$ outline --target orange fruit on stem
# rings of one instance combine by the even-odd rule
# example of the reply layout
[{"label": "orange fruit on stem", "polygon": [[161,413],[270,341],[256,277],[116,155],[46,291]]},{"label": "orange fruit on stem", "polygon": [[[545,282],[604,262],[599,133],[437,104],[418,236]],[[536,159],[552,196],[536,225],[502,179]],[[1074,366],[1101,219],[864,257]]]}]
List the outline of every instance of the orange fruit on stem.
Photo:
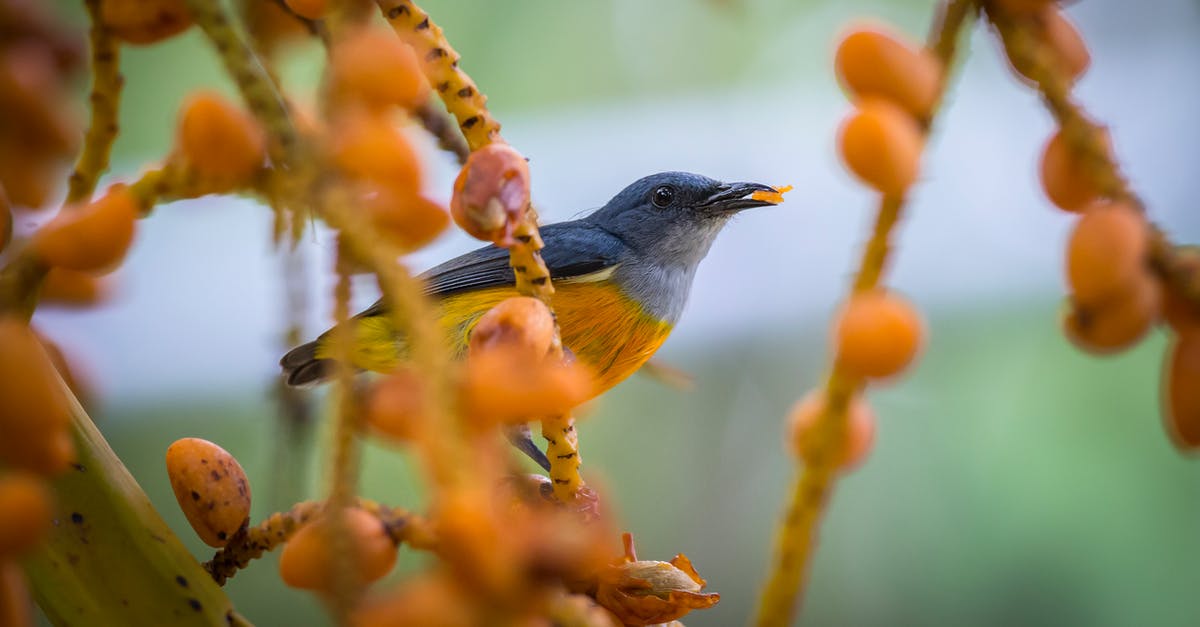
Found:
[{"label": "orange fruit on stem", "polygon": [[420,191],[421,173],[418,155],[406,138],[385,116],[357,112],[341,117],[332,133],[331,154],[335,164],[348,176],[394,190],[402,195],[415,195]]},{"label": "orange fruit on stem", "polygon": [[[334,584],[334,547],[337,543],[331,535],[333,528],[328,513],[299,529],[285,545],[280,555],[279,568],[282,579],[289,587],[321,591],[330,591]],[[342,531],[348,534],[349,545],[353,553],[353,567],[359,584],[366,584],[382,578],[393,568],[397,555],[397,547],[378,518],[359,508],[349,508],[343,511]]]},{"label": "orange fruit on stem", "polygon": [[213,92],[202,92],[190,96],[180,110],[176,141],[180,152],[186,162],[204,183],[212,185],[215,191],[226,191],[247,185],[263,166],[266,155],[265,135],[259,124],[250,114]]},{"label": "orange fruit on stem", "polygon": [[836,362],[853,375],[874,378],[890,377],[902,371],[914,360],[923,343],[924,330],[922,321],[916,310],[906,301],[897,295],[880,288],[852,295],[838,316],[834,332]]},{"label": "orange fruit on stem", "polygon": [[0,318],[0,390],[0,457],[0,461],[12,467],[21,468],[44,474],[56,474],[67,469],[73,457],[73,448],[68,430],[71,419],[69,402],[47,355],[33,332],[26,323],[12,318]]},{"label": "orange fruit on stem", "polygon": [[916,122],[909,113],[888,101],[879,99],[864,99],[859,103],[858,110],[843,122],[839,132],[839,144],[842,160],[853,174],[870,186],[885,194],[901,195],[916,181],[919,171],[919,161],[923,146],[922,134]]},{"label": "orange fruit on stem", "polygon": [[1163,378],[1163,413],[1167,431],[1178,448],[1190,452],[1200,448],[1200,334],[1186,333],[1175,338],[1168,349]]},{"label": "orange fruit on stem", "polygon": [[52,497],[45,481],[37,476],[20,472],[10,472],[0,476],[0,561],[20,556],[36,546],[44,537],[51,524],[53,513]]},{"label": "orange fruit on stem", "polygon": [[379,380],[372,385],[366,401],[367,424],[375,432],[399,442],[412,442],[419,436],[423,421],[427,419],[427,391],[425,383],[417,372],[403,366],[384,378]]},{"label": "orange fruit on stem", "polygon": [[248,523],[251,501],[250,486],[243,469],[234,457],[218,445],[200,438],[184,438],[171,443],[166,452],[166,464],[168,476],[178,504],[200,539],[210,546],[217,548],[225,546],[233,535]]},{"label": "orange fruit on stem", "polygon": [[832,454],[833,461],[840,469],[849,470],[861,464],[872,447],[876,431],[874,414],[869,405],[862,397],[857,395],[852,398],[846,413],[846,428],[843,440],[835,447],[837,451],[830,453],[829,448],[815,441],[814,429],[823,415],[827,413],[827,399],[823,390],[813,390],[791,408],[787,416],[788,440],[790,450],[800,458],[811,459],[818,453]]},{"label": "orange fruit on stem", "polygon": [[1111,297],[1102,303],[1093,305],[1074,302],[1063,320],[1064,333],[1079,348],[1090,353],[1100,355],[1108,354],[1128,348],[1137,343],[1158,319],[1161,308],[1161,286],[1155,278],[1143,272],[1125,292]]},{"label": "orange fruit on stem", "polygon": [[[1034,31],[1046,49],[1054,71],[1072,83],[1084,74],[1090,65],[1090,55],[1086,43],[1077,28],[1058,7],[1048,6],[1039,11],[1027,11],[1023,17],[1028,17],[1030,30]],[[1023,59],[1014,59],[1010,57],[1010,62],[1014,70],[1031,81],[1036,81],[1033,68],[1025,64]]]},{"label": "orange fruit on stem", "polygon": [[368,27],[359,29],[347,35],[334,46],[331,60],[332,92],[335,96],[349,98],[372,107],[398,106],[410,109],[416,109],[429,98],[430,90],[415,52],[393,32]]},{"label": "orange fruit on stem", "polygon": [[103,302],[110,297],[110,290],[104,281],[89,273],[75,271],[60,267],[53,267],[46,275],[41,289],[39,303],[43,305],[77,308],[94,306]]},{"label": "orange fruit on stem", "polygon": [[555,322],[553,315],[545,304],[536,298],[521,296],[505,299],[482,315],[470,332],[469,343],[470,351],[475,354],[497,347],[509,348],[519,353],[532,364],[546,358],[554,340]]},{"label": "orange fruit on stem", "polygon": [[410,252],[421,248],[429,244],[445,231],[450,222],[450,216],[446,209],[437,203],[411,191],[379,186],[375,191],[363,198],[363,206],[369,213],[377,231],[403,252]]},{"label": "orange fruit on stem", "polygon": [[49,265],[71,270],[102,273],[113,269],[123,260],[133,240],[138,209],[136,200],[124,185],[114,185],[101,197],[84,206],[65,209],[37,231],[32,238],[32,250]]},{"label": "orange fruit on stem", "polygon": [[940,62],[928,51],[878,27],[868,27],[854,30],[845,36],[839,44],[835,56],[835,70],[844,87],[857,98],[882,98],[897,104],[919,119],[927,118],[935,104],[942,72]]},{"label": "orange fruit on stem", "polygon": [[[1040,175],[1043,189],[1048,199],[1055,205],[1064,210],[1075,212],[1081,211],[1099,199],[1103,193],[1083,154],[1075,151],[1066,139],[1063,131],[1059,130],[1049,139],[1044,147],[1040,163]],[[1111,140],[1106,132],[1096,128],[1093,132],[1100,134],[1098,138],[1111,161]]]},{"label": "orange fruit on stem", "polygon": [[1069,238],[1065,266],[1067,282],[1074,299],[1081,304],[1097,305],[1114,296],[1131,292],[1135,283],[1143,279],[1147,267],[1148,241],[1149,232],[1144,216],[1126,203],[1101,203],[1090,207],[1079,220]]},{"label": "orange fruit on stem", "polygon": [[530,202],[530,175],[527,160],[517,151],[506,143],[492,143],[471,153],[455,181],[450,206],[451,214],[455,221],[464,231],[480,240],[490,241],[499,246],[512,246],[512,232],[524,218]]}]

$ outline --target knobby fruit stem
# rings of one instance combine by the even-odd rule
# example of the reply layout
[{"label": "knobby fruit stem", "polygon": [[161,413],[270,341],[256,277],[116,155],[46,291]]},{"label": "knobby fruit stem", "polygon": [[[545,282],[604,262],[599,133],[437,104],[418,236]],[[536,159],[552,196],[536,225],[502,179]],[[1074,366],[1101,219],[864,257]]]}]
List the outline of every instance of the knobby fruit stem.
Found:
[{"label": "knobby fruit stem", "polygon": [[[397,35],[412,46],[423,61],[422,68],[430,85],[440,96],[448,112],[454,116],[470,150],[476,150],[492,143],[504,141],[500,135],[500,125],[486,108],[486,99],[474,82],[459,66],[460,57],[428,14],[410,0],[377,0],[377,4]],[[514,271],[517,291],[521,294],[537,297],[553,310],[552,299],[554,289],[549,271],[541,255],[543,244],[537,222],[537,213],[530,207],[525,220],[514,229],[515,244],[509,248],[510,264]],[[573,502],[583,484],[579,469],[581,464],[574,418],[570,413],[542,419],[542,433],[548,443],[547,455],[551,464],[550,474],[556,497],[563,502]],[[563,354],[560,337],[556,329],[552,358],[562,359]],[[440,137],[436,126],[426,121],[426,127]]]}]

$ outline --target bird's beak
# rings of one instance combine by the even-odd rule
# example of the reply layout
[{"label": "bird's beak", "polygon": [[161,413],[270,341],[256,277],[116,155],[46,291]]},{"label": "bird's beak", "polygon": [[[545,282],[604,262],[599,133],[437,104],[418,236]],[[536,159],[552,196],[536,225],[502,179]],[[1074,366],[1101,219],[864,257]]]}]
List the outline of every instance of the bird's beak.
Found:
[{"label": "bird's beak", "polygon": [[772,205],[777,203],[766,200],[751,198],[753,192],[764,192],[775,194],[776,188],[764,184],[744,182],[722,184],[717,191],[702,202],[701,207],[721,211],[738,211],[750,208]]}]

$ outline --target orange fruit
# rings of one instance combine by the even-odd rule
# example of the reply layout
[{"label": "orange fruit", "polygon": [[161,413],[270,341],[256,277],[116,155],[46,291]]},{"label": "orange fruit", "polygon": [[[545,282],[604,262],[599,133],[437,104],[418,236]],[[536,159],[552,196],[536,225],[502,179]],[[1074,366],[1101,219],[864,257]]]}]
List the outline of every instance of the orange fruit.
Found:
[{"label": "orange fruit", "polygon": [[7,627],[24,627],[34,625],[32,605],[28,591],[21,568],[15,561],[0,561],[0,625]]},{"label": "orange fruit", "polygon": [[[331,534],[332,528],[327,514],[300,528],[285,545],[280,556],[279,567],[282,580],[289,586],[296,588],[323,591],[331,590],[334,585],[334,542]],[[354,553],[353,562],[358,584],[366,584],[382,578],[392,569],[397,556],[397,547],[378,518],[359,508],[350,508],[343,511],[343,531],[348,533],[349,546]]]},{"label": "orange fruit", "polygon": [[195,93],[187,99],[180,110],[176,142],[183,159],[204,182],[213,185],[216,191],[225,191],[249,184],[259,170],[263,168],[266,155],[266,142],[265,135],[259,124],[250,114],[213,92]]},{"label": "orange fruit", "polygon": [[124,185],[114,185],[101,197],[84,206],[64,209],[34,234],[31,242],[32,250],[49,265],[71,270],[103,273],[112,270],[123,260],[133,240],[138,209],[136,200]]},{"label": "orange fruit", "polygon": [[418,155],[409,142],[397,128],[384,116],[359,112],[343,116],[332,133],[331,154],[336,165],[348,176],[374,183],[381,187],[387,187],[403,195],[415,195],[420,191],[421,171]]},{"label": "orange fruit", "polygon": [[446,573],[436,571],[407,578],[396,587],[379,596],[369,599],[356,609],[350,624],[356,627],[393,627],[405,625],[436,627],[472,627],[481,623],[470,597],[464,595],[459,582],[455,581]]},{"label": "orange fruit", "polygon": [[388,187],[379,187],[371,194],[364,197],[362,203],[366,211],[370,213],[371,219],[377,231],[403,252],[410,252],[421,248],[429,244],[445,231],[450,222],[450,215],[444,207],[418,194],[405,190],[395,189]]},{"label": "orange fruit", "polygon": [[120,39],[133,44],[151,44],[170,37],[187,29],[193,22],[185,0],[100,0],[101,21]]},{"label": "orange fruit", "polygon": [[521,354],[521,358],[535,364],[546,357],[553,343],[556,327],[553,315],[545,304],[536,298],[521,296],[505,299],[482,315],[470,332],[469,343],[470,351],[474,354],[497,347],[507,347]]},{"label": "orange fruit", "polygon": [[422,423],[427,417],[426,384],[416,371],[402,367],[373,384],[367,397],[366,406],[367,424],[373,431],[399,442],[410,442],[416,440],[421,431]]},{"label": "orange fruit", "polygon": [[1200,334],[1188,333],[1175,338],[1168,349],[1164,370],[1163,413],[1168,433],[1178,448],[1185,451],[1193,451],[1200,447]]},{"label": "orange fruit", "polygon": [[1163,293],[1162,316],[1164,321],[1176,332],[1181,334],[1188,333],[1200,333],[1200,307],[1179,291],[1167,285]]},{"label": "orange fruit", "polygon": [[[1050,6],[1031,14],[1031,29],[1037,34],[1048,50],[1055,71],[1072,82],[1084,74],[1090,65],[1090,55],[1086,43],[1078,30],[1062,11],[1055,7]],[[1032,68],[1010,58],[1010,62],[1015,71],[1031,81],[1035,80]]]},{"label": "orange fruit", "polygon": [[890,377],[902,371],[914,360],[923,343],[924,329],[920,315],[909,303],[900,297],[881,288],[852,295],[838,317],[834,331],[835,351],[837,364],[856,376],[878,378]]},{"label": "orange fruit", "polygon": [[217,548],[225,546],[233,535],[248,523],[251,503],[250,487],[243,468],[232,455],[214,443],[199,438],[184,438],[171,443],[166,452],[166,464],[168,476],[178,504],[200,539],[210,546]]},{"label": "orange fruit", "polygon": [[505,346],[501,346],[471,353],[466,363],[466,371],[461,392],[461,400],[465,413],[483,423],[500,422],[526,422],[533,419],[563,414],[592,397],[595,391],[590,373],[578,362],[556,363],[546,360],[531,363],[527,358],[527,352]]},{"label": "orange fruit", "polygon": [[[874,414],[869,405],[860,395],[851,399],[846,415],[845,439],[836,446],[836,452],[821,451],[832,455],[837,467],[848,470],[860,465],[870,450],[874,441],[876,428]],[[811,459],[819,443],[814,441],[814,430],[819,420],[828,410],[824,390],[813,390],[793,406],[787,417],[788,441],[790,450],[799,457]]]},{"label": "orange fruit", "polygon": [[48,486],[44,480],[36,476],[20,472],[10,472],[0,476],[0,561],[22,555],[40,543],[50,527],[54,512],[53,501]]},{"label": "orange fruit", "polygon": [[835,56],[835,69],[842,84],[857,98],[881,98],[895,103],[920,120],[929,116],[936,101],[942,73],[940,62],[927,49],[902,40],[896,35],[877,27],[867,27],[850,31],[839,44]]},{"label": "orange fruit", "polygon": [[293,11],[297,14],[305,18],[312,20],[322,19],[325,15],[328,9],[329,0],[284,0],[285,4]]},{"label": "orange fruit", "polygon": [[52,365],[34,333],[24,322],[9,318],[0,318],[0,390],[0,459],[4,464],[45,474],[56,474],[67,469],[73,457],[73,447],[68,430],[71,419],[70,406]]},{"label": "orange fruit", "polygon": [[901,195],[916,181],[919,171],[919,161],[923,146],[923,138],[919,127],[911,115],[896,105],[882,99],[864,99],[859,103],[857,111],[844,121],[839,131],[839,144],[842,160],[851,172],[868,185],[885,194]]},{"label": "orange fruit", "polygon": [[10,205],[3,184],[0,182],[0,252],[4,252],[3,251],[11,240],[13,228],[13,218]]},{"label": "orange fruit", "polygon": [[336,44],[331,54],[331,86],[333,94],[361,102],[373,107],[398,106],[410,109],[416,109],[429,98],[430,90],[415,52],[394,33],[377,28],[361,28],[350,34]]},{"label": "orange fruit", "polygon": [[506,143],[492,143],[476,150],[471,153],[455,181],[450,206],[451,214],[457,224],[469,234],[478,239],[492,242],[499,246],[511,246],[513,228],[523,220],[530,201],[530,176],[527,160],[517,151]]},{"label": "orange fruit", "polygon": [[1086,211],[1076,224],[1068,240],[1065,269],[1067,282],[1073,297],[1077,302],[1087,305],[1096,305],[1113,296],[1129,292],[1134,283],[1141,279],[1146,270],[1148,249],[1148,229],[1144,216],[1126,203],[1104,203],[1094,205]]},{"label": "orange fruit", "polygon": [[[1089,168],[1084,156],[1074,151],[1065,138],[1064,133],[1060,129],[1049,139],[1044,147],[1040,163],[1040,173],[1043,189],[1048,199],[1055,205],[1064,210],[1076,212],[1083,210],[1100,198],[1102,191]],[[1111,158],[1111,142],[1107,133],[1101,130],[1096,130],[1107,155]]]},{"label": "orange fruit", "polygon": [[1130,347],[1142,338],[1158,318],[1161,306],[1161,287],[1157,280],[1143,273],[1127,291],[1097,305],[1087,305],[1075,302],[1063,320],[1064,333],[1080,349],[1098,355],[1113,353]]},{"label": "orange fruit", "polygon": [[42,285],[39,301],[42,305],[73,307],[90,307],[106,301],[111,295],[108,285],[94,275],[54,266],[47,274]]}]

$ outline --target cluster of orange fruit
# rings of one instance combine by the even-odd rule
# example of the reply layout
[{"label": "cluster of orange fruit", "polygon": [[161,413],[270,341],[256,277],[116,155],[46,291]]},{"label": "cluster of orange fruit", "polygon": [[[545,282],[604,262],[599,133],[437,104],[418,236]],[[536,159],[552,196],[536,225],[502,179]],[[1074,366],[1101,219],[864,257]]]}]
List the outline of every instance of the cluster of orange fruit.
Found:
[{"label": "cluster of orange fruit", "polygon": [[[924,141],[924,125],[936,104],[942,73],[941,65],[931,53],[882,28],[873,26],[853,29],[839,43],[834,60],[837,75],[854,102],[855,110],[843,123],[839,133],[840,154],[849,171],[885,197],[898,203],[917,178]],[[900,374],[914,361],[923,343],[924,327],[920,315],[906,299],[885,288],[871,286],[855,290],[836,316],[832,334],[835,369],[853,381],[884,380]],[[826,390],[814,390],[792,407],[787,420],[791,450],[802,458],[810,459],[815,455],[830,454],[835,465],[846,470],[859,464],[869,452],[875,433],[875,417],[860,391],[856,393],[846,408],[846,434],[831,454],[815,428],[830,409]]]},{"label": "cluster of orange fruit", "polygon": [[[1045,195],[1056,207],[1079,216],[1070,235],[1066,249],[1065,275],[1070,294],[1069,305],[1063,320],[1064,333],[1080,349],[1099,356],[1134,347],[1156,323],[1165,322],[1173,332],[1164,373],[1164,413],[1169,433],[1181,450],[1200,448],[1200,310],[1195,303],[1196,286],[1165,282],[1155,271],[1152,246],[1166,246],[1145,217],[1144,209],[1133,197],[1115,196],[1100,183],[1104,174],[1112,178],[1111,165],[1114,161],[1110,139],[1104,129],[1084,121],[1074,126],[1061,128],[1047,140],[1040,161],[1040,178]],[[1007,2],[1001,8],[1035,39],[1048,58],[1044,60],[1066,84],[1073,84],[1088,68],[1091,56],[1079,31],[1053,2]],[[1179,265],[1180,276],[1196,276],[1192,270],[1200,259],[1192,249],[1172,249],[1169,263]],[[1015,72],[1033,81],[1033,71],[1020,59],[1009,56]],[[1086,145],[1103,151],[1103,160],[1087,153]]]},{"label": "cluster of orange fruit", "polygon": [[33,0],[2,0],[0,4],[0,249],[4,246],[12,226],[7,204],[33,209],[46,205],[62,179],[67,162],[79,145],[79,123],[67,95],[82,60],[82,48],[77,33],[65,31],[49,16],[42,4]]}]

